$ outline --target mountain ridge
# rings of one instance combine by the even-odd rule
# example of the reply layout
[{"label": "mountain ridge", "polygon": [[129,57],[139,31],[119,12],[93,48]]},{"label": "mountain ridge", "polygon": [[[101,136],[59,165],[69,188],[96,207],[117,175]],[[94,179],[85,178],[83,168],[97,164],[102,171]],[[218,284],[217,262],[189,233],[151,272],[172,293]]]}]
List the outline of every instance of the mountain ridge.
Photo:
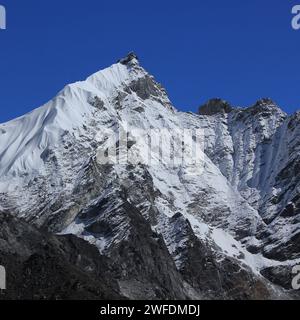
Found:
[{"label": "mountain ridge", "polygon": [[[172,105],[164,88],[147,72],[141,67],[135,54],[131,53],[116,64],[94,74],[83,81],[66,86],[57,96],[43,107],[15,120],[0,125],[0,212],[10,211],[17,218],[54,233],[74,235],[97,247],[100,253],[124,266],[124,276],[119,276],[120,295],[130,298],[159,298],[164,290],[161,280],[157,274],[158,262],[161,257],[173,272],[167,297],[174,297],[176,277],[181,285],[181,297],[221,298],[226,299],[279,298],[290,294],[272,272],[280,266],[288,279],[292,265],[300,263],[300,256],[298,247],[300,202],[298,197],[300,178],[297,169],[300,140],[298,115],[287,116],[270,99],[262,99],[248,109],[234,108],[222,100],[214,100],[205,105],[204,114],[194,114],[177,111]],[[182,150],[182,142],[176,132],[185,130],[192,141],[196,130],[200,130],[204,141],[203,148],[196,156],[195,163],[182,163],[171,167],[161,159],[170,132],[173,139],[171,154],[175,159]],[[136,163],[101,163],[99,154],[117,145],[120,154],[121,141],[111,141],[106,133],[117,133],[128,128],[127,152],[135,157]],[[147,144],[151,130],[160,131],[159,143],[151,151],[149,163]],[[134,249],[139,241],[155,259],[150,261],[141,251]],[[154,291],[145,292],[146,281],[149,287],[158,282],[159,293]],[[185,145],[185,154],[192,155],[192,147]],[[134,258],[129,266],[126,262],[126,255]],[[163,277],[170,278],[163,266]],[[216,281],[216,272],[222,280]],[[196,146],[203,147],[198,140]],[[251,290],[245,289],[251,284]]]}]

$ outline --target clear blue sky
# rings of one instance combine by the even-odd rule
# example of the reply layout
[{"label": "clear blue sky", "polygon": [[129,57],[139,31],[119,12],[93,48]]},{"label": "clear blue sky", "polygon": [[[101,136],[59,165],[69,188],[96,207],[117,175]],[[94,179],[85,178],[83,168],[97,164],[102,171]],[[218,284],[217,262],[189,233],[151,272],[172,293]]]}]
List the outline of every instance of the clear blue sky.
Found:
[{"label": "clear blue sky", "polygon": [[0,0],[0,4],[5,5],[7,10],[7,31],[0,30],[0,122],[6,121],[29,111],[45,103],[68,83],[84,79],[90,74],[110,65],[129,51],[133,50],[139,55],[142,65],[160,81],[166,88],[174,105],[179,109],[195,111],[200,104],[213,97],[221,97],[236,105],[245,106],[253,104],[260,97],[271,97],[286,111],[290,113],[300,108],[300,31],[296,31],[291,28],[291,9],[299,0],[253,0],[249,1],[233,0],[184,0],[180,1],[152,0],[125,0],[121,1],[97,0],[74,1],[68,0]]}]

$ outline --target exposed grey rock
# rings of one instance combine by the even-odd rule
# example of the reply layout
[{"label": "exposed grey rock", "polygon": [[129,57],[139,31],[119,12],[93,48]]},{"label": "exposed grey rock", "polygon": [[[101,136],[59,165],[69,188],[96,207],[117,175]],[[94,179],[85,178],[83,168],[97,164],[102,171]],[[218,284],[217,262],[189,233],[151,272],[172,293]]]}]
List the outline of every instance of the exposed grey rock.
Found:
[{"label": "exposed grey rock", "polygon": [[0,217],[1,228],[0,229],[0,264],[5,266],[7,274],[7,289],[0,294],[0,299],[117,299],[124,299],[121,293],[117,282],[114,278],[109,261],[106,257],[99,255],[98,249],[83,240],[71,235],[57,236],[49,234],[44,230],[39,230],[21,220],[14,218],[9,214],[1,212]]},{"label": "exposed grey rock", "polygon": [[133,52],[130,52],[127,56],[119,60],[118,62],[125,65],[129,64],[132,60],[138,60],[138,59],[137,55]]},{"label": "exposed grey rock", "polygon": [[206,104],[205,104],[199,108],[199,114],[202,115],[209,115],[207,116],[213,115],[219,113],[227,113],[231,112],[233,108],[231,107],[229,103],[221,99],[217,98],[209,100]]}]

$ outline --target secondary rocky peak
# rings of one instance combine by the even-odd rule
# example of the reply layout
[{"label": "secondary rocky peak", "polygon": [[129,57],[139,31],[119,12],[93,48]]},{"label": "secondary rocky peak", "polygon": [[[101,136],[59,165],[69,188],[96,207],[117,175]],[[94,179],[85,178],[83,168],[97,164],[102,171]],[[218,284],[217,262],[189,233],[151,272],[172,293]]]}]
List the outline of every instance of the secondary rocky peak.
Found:
[{"label": "secondary rocky peak", "polygon": [[251,112],[252,115],[259,114],[281,114],[284,116],[285,114],[274,101],[270,98],[261,98],[252,106],[246,109],[247,111]]},{"label": "secondary rocky peak", "polygon": [[220,113],[224,113],[223,114],[231,112],[233,109],[233,107],[226,101],[219,98],[213,98],[215,99],[211,99],[206,103],[199,108],[199,114],[202,115],[212,115]]},{"label": "secondary rocky peak", "polygon": [[270,98],[262,98],[258,100],[254,105],[255,106],[276,106],[276,103]]},{"label": "secondary rocky peak", "polygon": [[136,63],[139,60],[137,55],[133,52],[129,52],[126,57],[122,58],[123,59],[118,60],[118,63],[120,63],[124,65],[128,65],[135,61]]}]

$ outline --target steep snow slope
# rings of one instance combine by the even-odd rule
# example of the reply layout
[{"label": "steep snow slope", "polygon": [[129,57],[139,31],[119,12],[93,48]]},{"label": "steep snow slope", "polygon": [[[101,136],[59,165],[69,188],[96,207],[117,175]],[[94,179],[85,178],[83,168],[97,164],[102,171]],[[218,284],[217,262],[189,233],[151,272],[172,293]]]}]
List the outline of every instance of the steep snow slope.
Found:
[{"label": "steep snow slope", "polygon": [[[270,193],[267,187],[275,183],[270,176],[262,176],[272,167],[269,150],[265,150],[264,143],[275,134],[276,128],[280,128],[286,116],[279,111],[270,118],[262,119],[251,111],[234,110],[226,108],[211,112],[202,116],[177,112],[170,102],[165,91],[139,64],[135,55],[131,54],[114,65],[96,73],[84,81],[69,85],[47,104],[22,117],[0,126],[0,210],[9,210],[30,222],[58,233],[72,233],[96,245],[100,252],[127,265],[120,254],[124,245],[128,254],[133,250],[127,243],[136,245],[141,226],[147,223],[152,228],[155,240],[161,237],[185,283],[185,290],[181,296],[198,296],[211,292],[211,299],[218,291],[222,298],[238,297],[238,293],[228,293],[227,287],[232,287],[244,277],[244,272],[252,279],[254,291],[248,291],[246,283],[242,285],[246,297],[255,297],[263,286],[264,297],[281,294],[259,274],[260,270],[270,266],[291,265],[299,261],[297,253],[288,259],[278,259],[272,255],[268,258],[263,256],[274,243],[269,236],[283,236],[279,223],[272,227],[264,217],[273,212],[262,213],[262,204]],[[191,155],[193,151],[189,144],[182,145],[181,136],[184,128],[188,139],[194,140],[196,128],[204,130],[205,149],[197,153],[194,162],[180,162],[172,165],[162,157],[167,148],[175,159],[182,152]],[[118,282],[124,294],[130,297],[139,297],[146,294],[137,282],[145,281],[137,271],[126,265],[131,271]],[[103,163],[103,154],[112,148],[117,148],[118,160],[123,160],[123,147],[136,162]],[[117,134],[128,128],[128,141],[123,145],[120,136],[116,141],[111,139],[112,133]],[[154,245],[149,246],[150,237],[141,239],[145,247],[155,249]],[[297,223],[286,227],[288,237],[293,227],[297,233]],[[155,130],[159,131],[159,137],[155,142],[150,134]],[[297,145],[291,143],[289,154],[295,152]],[[149,137],[154,146],[149,154],[148,147]],[[150,261],[139,252],[149,269]],[[215,271],[223,279],[215,283]],[[282,155],[277,159],[287,158],[286,151],[281,149]],[[172,147],[167,143],[170,133],[173,138]],[[265,158],[265,165],[255,160]],[[197,140],[198,151],[202,146],[202,142]],[[207,283],[203,283],[203,274],[207,275]],[[247,120],[239,119],[245,112]],[[165,256],[163,245],[159,252]],[[155,293],[151,292],[148,297],[155,297]],[[228,273],[234,280],[228,280]]]},{"label": "steep snow slope", "polygon": [[[49,146],[58,145],[62,142],[62,137],[67,132],[74,135],[77,139],[79,134],[78,130],[85,123],[86,119],[92,118],[92,113],[93,109],[88,102],[92,100],[96,95],[109,104],[108,99],[115,94],[122,85],[130,82],[130,77],[142,77],[142,72],[132,75],[126,66],[119,63],[103,71],[97,73],[90,77],[85,82],[78,82],[67,86],[51,101],[42,107],[22,117],[4,124],[0,126],[1,140],[1,153],[0,172],[1,176],[13,177],[24,174],[26,172],[34,172],[43,165],[43,159],[42,154]],[[114,112],[113,116],[117,116]]]}]

